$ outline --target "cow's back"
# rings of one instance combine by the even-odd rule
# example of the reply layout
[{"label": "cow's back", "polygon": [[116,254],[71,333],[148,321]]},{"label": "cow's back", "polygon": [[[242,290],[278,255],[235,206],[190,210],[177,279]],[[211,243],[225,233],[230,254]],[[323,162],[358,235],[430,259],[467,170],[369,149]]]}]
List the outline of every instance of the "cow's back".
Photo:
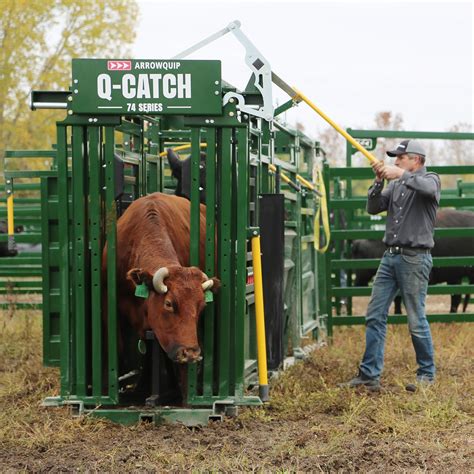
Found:
[{"label": "cow's back", "polygon": [[[186,199],[177,196],[160,193],[154,193],[138,199],[131,204],[117,222],[117,269],[119,277],[123,277],[130,268],[138,267],[153,272],[158,268],[170,264],[178,264],[182,266],[189,266],[190,252],[190,202]],[[200,242],[201,268],[203,268],[205,235],[205,206],[200,205]]]},{"label": "cow's back", "polygon": [[[455,256],[468,256],[473,254],[474,248],[474,229],[470,236],[466,237],[435,237],[435,244],[432,253],[434,257]],[[435,226],[439,228],[466,227],[474,228],[474,212],[468,211],[461,211],[450,209],[443,209],[438,211]]]}]

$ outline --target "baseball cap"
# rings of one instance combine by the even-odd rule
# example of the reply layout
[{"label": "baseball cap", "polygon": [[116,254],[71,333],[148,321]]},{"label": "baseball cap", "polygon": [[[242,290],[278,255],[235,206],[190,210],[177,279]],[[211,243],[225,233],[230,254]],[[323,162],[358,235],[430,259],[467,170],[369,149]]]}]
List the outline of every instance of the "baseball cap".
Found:
[{"label": "baseball cap", "polygon": [[426,156],[426,153],[422,145],[418,141],[414,140],[404,140],[399,143],[396,149],[386,152],[388,156],[393,157],[407,153],[414,153],[419,155]]}]

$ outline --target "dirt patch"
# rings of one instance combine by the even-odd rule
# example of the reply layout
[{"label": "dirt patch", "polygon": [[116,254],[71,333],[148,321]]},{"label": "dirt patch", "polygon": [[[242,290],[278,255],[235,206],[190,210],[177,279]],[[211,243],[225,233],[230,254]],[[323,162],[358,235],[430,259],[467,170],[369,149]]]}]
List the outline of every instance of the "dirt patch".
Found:
[{"label": "dirt patch", "polygon": [[438,382],[431,390],[406,393],[403,384],[413,380],[416,365],[407,329],[403,326],[389,327],[386,349],[386,363],[382,391],[378,393],[340,389],[336,384],[353,376],[364,347],[363,328],[336,328],[333,345],[314,351],[304,363],[296,364],[271,383],[271,402],[263,407],[242,409],[238,418],[196,429],[175,425],[156,426],[144,423],[128,427],[92,418],[73,419],[66,409],[41,408],[39,404],[44,397],[58,393],[58,371],[41,366],[41,332],[37,316],[16,314],[15,319],[0,319],[0,463],[3,471],[161,471],[282,471],[443,472],[473,472],[474,425],[472,417],[474,413],[472,368],[474,337],[473,325],[432,325],[438,365]]}]

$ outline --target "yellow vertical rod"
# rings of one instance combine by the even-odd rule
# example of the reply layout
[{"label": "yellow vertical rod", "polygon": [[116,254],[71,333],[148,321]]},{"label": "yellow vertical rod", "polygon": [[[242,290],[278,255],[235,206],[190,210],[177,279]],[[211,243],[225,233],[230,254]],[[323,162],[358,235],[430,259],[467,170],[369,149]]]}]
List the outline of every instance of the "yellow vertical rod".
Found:
[{"label": "yellow vertical rod", "polygon": [[266,348],[265,325],[264,309],[263,286],[261,259],[260,236],[255,236],[251,238],[253,265],[254,277],[255,309],[256,319],[257,353],[258,370],[259,380],[259,395],[262,401],[269,401],[267,365]]},{"label": "yellow vertical rod", "polygon": [[11,191],[7,198],[7,222],[8,242],[7,247],[9,251],[14,251],[16,246],[15,247],[14,234],[14,217],[13,194]]},{"label": "yellow vertical rod", "polygon": [[7,219],[8,231],[8,235],[11,236],[14,234],[14,224],[13,203],[13,193],[10,193],[7,198]]}]

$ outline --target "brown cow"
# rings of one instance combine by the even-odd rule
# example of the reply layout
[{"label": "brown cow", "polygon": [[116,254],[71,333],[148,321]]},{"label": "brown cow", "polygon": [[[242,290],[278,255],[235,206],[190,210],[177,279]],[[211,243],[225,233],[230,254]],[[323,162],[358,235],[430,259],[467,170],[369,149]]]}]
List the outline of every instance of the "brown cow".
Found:
[{"label": "brown cow", "polygon": [[[201,359],[197,333],[197,325],[200,314],[205,306],[205,290],[216,292],[221,283],[215,278],[209,279],[198,267],[189,267],[190,253],[190,202],[184,198],[158,193],[154,193],[134,201],[119,219],[117,225],[117,289],[119,321],[130,323],[140,337],[144,339],[146,330],[152,329],[163,349],[173,361],[181,363],[195,362]],[[200,204],[200,267],[204,267],[205,223],[205,206]],[[146,298],[135,295],[136,287],[144,284],[149,293]],[[103,268],[106,268],[106,248],[103,257]]]}]

